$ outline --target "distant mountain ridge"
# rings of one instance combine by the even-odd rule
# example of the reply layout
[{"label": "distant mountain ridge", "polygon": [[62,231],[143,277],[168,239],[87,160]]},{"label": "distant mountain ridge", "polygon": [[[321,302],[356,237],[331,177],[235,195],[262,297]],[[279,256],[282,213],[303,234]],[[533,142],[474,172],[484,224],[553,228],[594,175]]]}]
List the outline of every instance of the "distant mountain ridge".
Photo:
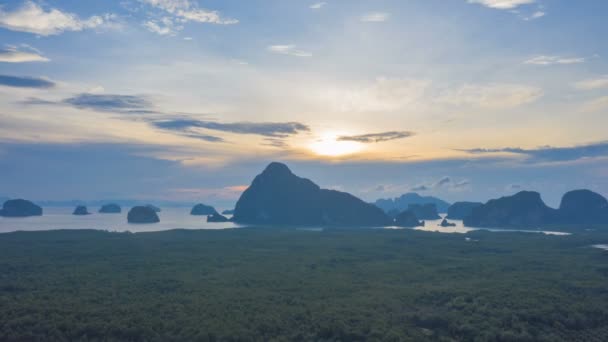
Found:
[{"label": "distant mountain ridge", "polygon": [[435,204],[439,213],[446,213],[450,207],[450,203],[435,197],[431,196],[422,196],[417,193],[407,193],[398,197],[390,199],[378,199],[374,204],[386,212],[393,210],[397,210],[400,212],[408,209],[410,204],[417,204],[421,205],[428,204]]},{"label": "distant mountain ridge", "polygon": [[238,223],[269,224],[317,225],[383,226],[391,224],[392,220],[379,208],[371,204],[365,202],[350,194],[333,190],[322,189],[310,180],[296,176],[285,164],[274,162],[267,166],[265,170],[255,178],[248,189],[244,191],[236,205],[233,220]]},{"label": "distant mountain ridge", "polygon": [[473,208],[470,214],[462,220],[466,226],[475,227],[500,228],[514,228],[561,224],[608,224],[608,200],[599,194],[588,190],[574,190],[565,194],[558,209],[551,208],[546,205],[538,192],[528,191],[521,191],[514,195],[491,200],[484,204]]}]

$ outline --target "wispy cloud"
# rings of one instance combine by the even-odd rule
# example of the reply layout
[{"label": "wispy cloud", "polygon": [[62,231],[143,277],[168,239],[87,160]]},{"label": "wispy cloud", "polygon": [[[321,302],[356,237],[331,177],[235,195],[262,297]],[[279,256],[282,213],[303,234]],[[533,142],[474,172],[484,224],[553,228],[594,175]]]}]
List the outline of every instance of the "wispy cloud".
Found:
[{"label": "wispy cloud", "polygon": [[364,15],[360,18],[361,21],[366,22],[383,22],[387,21],[390,17],[390,14],[386,12],[371,12]]},{"label": "wispy cloud", "polygon": [[199,7],[197,2],[188,0],[139,0],[140,2],[162,11],[162,16],[155,18],[151,18],[142,24],[150,31],[162,35],[173,35],[184,28],[183,24],[187,22],[193,22],[223,25],[231,25],[240,22],[236,19],[223,17],[218,11],[204,9]]},{"label": "wispy cloud", "polygon": [[336,139],[339,141],[353,141],[363,143],[375,143],[407,138],[416,134],[408,131],[390,131],[388,132],[376,133],[359,135],[345,136],[340,136]]},{"label": "wispy cloud", "polygon": [[423,191],[429,191],[433,190],[446,189],[450,191],[458,191],[466,188],[470,186],[471,182],[468,180],[454,181],[450,176],[444,176],[433,182],[426,182],[426,184],[420,184],[409,189],[412,191],[422,192]]},{"label": "wispy cloud", "polygon": [[26,44],[23,44],[19,46],[10,45],[6,45],[4,49],[0,49],[0,62],[14,63],[35,62],[47,62],[50,60],[43,56],[40,51]]},{"label": "wispy cloud", "polygon": [[150,109],[152,105],[145,97],[134,95],[97,94],[83,93],[63,100],[62,103],[67,104],[82,109],[89,109],[99,111],[120,112],[143,113],[151,113]]},{"label": "wispy cloud", "polygon": [[581,57],[566,57],[547,55],[538,55],[531,58],[523,62],[524,64],[545,66],[556,65],[581,64],[585,62],[587,58]]},{"label": "wispy cloud", "polygon": [[183,25],[176,25],[171,18],[165,17],[158,20],[149,20],[143,23],[143,26],[151,32],[161,35],[175,35],[179,31],[183,30]]},{"label": "wispy cloud", "polygon": [[31,77],[25,77],[4,75],[0,75],[0,85],[4,86],[22,88],[51,88],[55,86],[55,83],[49,80],[41,78]]},{"label": "wispy cloud", "polygon": [[597,78],[588,79],[577,82],[574,85],[575,88],[581,90],[592,90],[599,89],[608,88],[608,75],[604,75]]},{"label": "wispy cloud", "polygon": [[81,31],[87,29],[97,28],[114,20],[114,15],[108,14],[92,16],[87,19],[81,19],[75,14],[66,12],[53,8],[46,10],[41,7],[37,4],[31,1],[26,1],[22,6],[11,12],[4,12],[0,6],[0,26],[10,30],[24,32],[32,33],[44,36],[55,35],[60,34],[66,31]]},{"label": "wispy cloud", "polygon": [[608,96],[601,96],[603,97],[596,98],[589,101],[583,104],[582,109],[582,111],[587,112],[597,112],[603,110],[608,109]]},{"label": "wispy cloud", "polygon": [[292,44],[289,44],[285,45],[272,45],[268,47],[268,50],[274,53],[299,57],[311,57],[312,53],[303,50],[299,50],[296,45]]},{"label": "wispy cloud", "polygon": [[595,143],[583,145],[567,147],[555,147],[547,146],[534,149],[525,149],[516,147],[496,148],[488,149],[480,148],[461,150],[473,154],[488,154],[507,153],[526,156],[530,161],[539,162],[566,161],[571,161],[588,158],[604,157],[608,155],[608,142],[604,141]]},{"label": "wispy cloud", "polygon": [[309,6],[310,9],[316,10],[320,9],[326,5],[328,3],[324,2],[318,2]]},{"label": "wispy cloud", "polygon": [[515,84],[502,84],[495,83],[482,85],[474,84],[464,85],[457,89],[448,91],[438,98],[438,102],[446,103],[451,105],[468,106],[473,106],[492,109],[504,109],[516,107],[525,104],[534,102],[541,97],[544,93],[542,89],[531,86]]},{"label": "wispy cloud", "polygon": [[473,4],[479,4],[491,8],[503,10],[509,10],[514,9],[522,5],[527,5],[532,4],[536,2],[536,0],[468,0],[468,3]]},{"label": "wispy cloud", "polygon": [[301,132],[307,132],[311,130],[307,125],[297,122],[245,122],[223,123],[219,122],[190,119],[176,119],[170,120],[151,121],[153,125],[158,128],[176,131],[190,131],[196,128],[239,134],[251,134],[274,138],[285,138],[291,135],[295,135]]}]

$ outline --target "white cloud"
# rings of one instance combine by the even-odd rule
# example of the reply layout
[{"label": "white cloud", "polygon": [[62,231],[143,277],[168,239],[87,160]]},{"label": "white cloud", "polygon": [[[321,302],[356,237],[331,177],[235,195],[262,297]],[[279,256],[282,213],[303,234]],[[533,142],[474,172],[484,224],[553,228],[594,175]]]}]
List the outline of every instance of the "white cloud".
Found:
[{"label": "white cloud", "polygon": [[288,44],[286,45],[272,45],[268,47],[268,50],[275,53],[294,56],[299,57],[310,57],[313,55],[309,52],[297,49],[296,45],[292,44]]},{"label": "white cloud", "polygon": [[371,12],[366,14],[361,17],[361,21],[366,22],[384,22],[388,20],[390,16],[390,14],[385,12]]},{"label": "white cloud", "polygon": [[184,37],[183,40],[190,41],[194,39],[191,37]]},{"label": "white cloud", "polygon": [[313,4],[308,8],[313,9],[320,9],[326,5],[328,3],[324,2],[320,2]]},{"label": "white cloud", "polygon": [[23,44],[19,47],[11,45],[7,45],[4,49],[0,49],[0,62],[14,63],[33,62],[47,62],[50,60],[45,57],[36,49],[25,44]]},{"label": "white cloud", "polygon": [[179,31],[183,29],[183,25],[175,25],[172,19],[168,17],[164,17],[159,20],[150,20],[143,23],[143,26],[147,28],[151,32],[156,33],[160,35],[175,35]]},{"label": "white cloud", "polygon": [[462,106],[470,106],[493,109],[505,109],[515,107],[535,101],[543,95],[542,89],[532,86],[513,84],[503,84],[494,83],[485,85],[467,84],[457,89],[449,91],[439,98],[438,101],[446,104]]},{"label": "white cloud", "polygon": [[108,14],[101,16],[93,16],[87,19],[80,19],[76,14],[63,12],[57,9],[53,8],[47,11],[31,1],[26,1],[21,7],[12,12],[4,12],[0,7],[0,26],[13,31],[27,32],[45,36],[60,34],[66,31],[80,31],[99,27],[113,20],[115,16]]},{"label": "white cloud", "polygon": [[535,0],[468,0],[468,3],[475,4],[479,4],[487,7],[496,9],[505,10],[514,9],[522,5],[526,5],[535,3]]},{"label": "white cloud", "polygon": [[524,19],[529,20],[531,20],[540,18],[545,16],[546,14],[545,12],[541,11],[536,11],[530,16]]},{"label": "white cloud", "polygon": [[597,89],[608,88],[608,75],[605,75],[598,78],[592,79],[583,80],[575,83],[574,86],[576,89],[583,90],[592,90]]},{"label": "white cloud", "polygon": [[535,56],[525,61],[524,60],[524,64],[539,65],[547,66],[550,65],[560,65],[575,64],[584,63],[586,60],[586,58],[580,57],[567,57],[544,55],[538,55],[540,56]]},{"label": "white cloud", "polygon": [[189,0],[138,0],[140,1],[174,16],[177,21],[184,22],[192,21],[202,23],[206,23],[226,25],[235,24],[239,22],[237,19],[227,18],[222,17],[217,11],[212,11],[204,9],[198,7],[197,3]]}]

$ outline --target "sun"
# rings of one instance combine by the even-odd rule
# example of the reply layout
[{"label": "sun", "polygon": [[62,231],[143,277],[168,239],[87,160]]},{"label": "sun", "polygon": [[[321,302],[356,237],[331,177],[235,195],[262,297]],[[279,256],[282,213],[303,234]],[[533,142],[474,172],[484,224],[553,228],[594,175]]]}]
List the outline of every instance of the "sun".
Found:
[{"label": "sun", "polygon": [[320,138],[312,143],[309,147],[311,151],[317,155],[321,156],[332,157],[336,157],[348,155],[353,154],[362,150],[362,144],[358,142],[352,141],[342,141],[337,138],[343,134],[333,133],[326,133]]}]

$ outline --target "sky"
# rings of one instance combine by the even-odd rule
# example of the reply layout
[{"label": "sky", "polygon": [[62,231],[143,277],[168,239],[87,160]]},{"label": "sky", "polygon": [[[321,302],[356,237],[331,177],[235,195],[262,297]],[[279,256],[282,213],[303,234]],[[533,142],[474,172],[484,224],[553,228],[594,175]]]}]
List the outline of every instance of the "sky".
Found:
[{"label": "sky", "polygon": [[322,1],[248,0],[3,0],[0,7],[0,196],[37,200],[154,199],[201,202],[230,206],[269,161],[283,161],[297,174],[311,179],[323,187],[347,191],[369,201],[414,191],[452,201],[467,200],[483,201],[525,190],[538,190],[549,205],[557,206],[564,191],[586,187],[608,196],[608,47],[606,43],[608,2],[601,0],[333,0]]}]

